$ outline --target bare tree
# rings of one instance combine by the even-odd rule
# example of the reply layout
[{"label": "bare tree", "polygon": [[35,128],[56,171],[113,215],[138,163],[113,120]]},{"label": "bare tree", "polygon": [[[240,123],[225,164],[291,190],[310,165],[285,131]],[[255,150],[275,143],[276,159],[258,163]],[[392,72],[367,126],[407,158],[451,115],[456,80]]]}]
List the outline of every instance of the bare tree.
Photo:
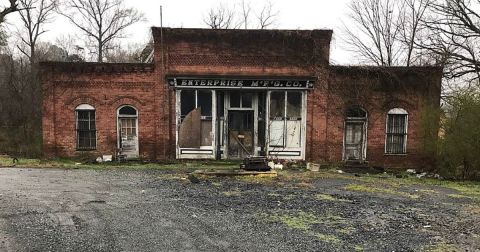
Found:
[{"label": "bare tree", "polygon": [[214,8],[211,8],[206,15],[203,20],[206,25],[213,29],[225,29],[238,28],[238,25],[234,24],[235,14],[234,10],[228,8],[224,5],[222,4]]},{"label": "bare tree", "polygon": [[350,5],[351,12],[349,16],[353,22],[352,26],[343,25],[346,35],[345,41],[351,51],[356,53],[366,61],[375,64],[385,66],[397,65],[402,54],[402,46],[400,41],[401,29],[398,24],[400,15],[397,0],[353,0]]},{"label": "bare tree", "polygon": [[248,29],[249,27],[250,16],[252,9],[250,3],[251,2],[245,2],[245,0],[242,0],[241,4],[240,2],[241,8],[242,25],[244,29]]},{"label": "bare tree", "polygon": [[9,0],[9,5],[3,8],[0,12],[0,24],[4,22],[5,20],[6,15],[10,14],[11,13],[19,11],[17,0]]},{"label": "bare tree", "polygon": [[24,31],[19,31],[18,34],[24,46],[17,45],[18,49],[28,58],[31,64],[36,63],[37,59],[35,50],[38,39],[41,35],[48,31],[44,29],[45,24],[51,21],[52,15],[57,5],[57,0],[19,0],[19,4],[23,10],[19,12],[21,19],[23,25]]},{"label": "bare tree", "polygon": [[65,17],[78,28],[91,40],[95,43],[96,53],[98,62],[103,62],[104,52],[112,41],[116,39],[125,37],[125,29],[130,26],[144,19],[144,15],[135,9],[123,7],[123,0],[66,0],[64,4],[64,9],[58,12]]},{"label": "bare tree", "polygon": [[[426,28],[423,24],[423,21],[429,11],[429,7],[433,0],[404,0],[402,7],[404,11],[399,19],[400,21],[399,26],[400,24],[401,30],[400,36],[401,41],[404,45],[406,51],[405,60],[405,65],[409,66],[416,63],[419,64],[423,64],[422,59],[424,58],[422,53],[415,54],[415,51],[418,49],[417,44],[424,38]],[[428,57],[427,62],[430,57]]]},{"label": "bare tree", "polygon": [[[275,10],[274,5],[270,2],[269,2],[256,12],[248,1],[242,0],[242,1],[231,6],[228,6],[223,3],[216,7],[211,8],[203,18],[203,22],[209,27],[213,29],[241,29],[239,28],[248,29],[267,29],[273,27],[276,23],[279,12]],[[239,6],[239,11],[234,7]]]},{"label": "bare tree", "polygon": [[279,15],[278,11],[275,11],[272,2],[269,2],[265,5],[264,5],[260,12],[256,15],[258,22],[258,28],[261,29],[266,29],[271,27],[275,25],[276,21],[276,17]]},{"label": "bare tree", "polygon": [[429,30],[428,37],[419,43],[420,47],[429,51],[437,55],[442,64],[446,66],[445,77],[452,79],[460,78],[467,81],[470,84],[474,83],[478,84],[480,77],[480,52],[478,49],[480,46],[480,0],[437,0],[431,4],[431,10],[434,13],[424,20],[424,24]]}]

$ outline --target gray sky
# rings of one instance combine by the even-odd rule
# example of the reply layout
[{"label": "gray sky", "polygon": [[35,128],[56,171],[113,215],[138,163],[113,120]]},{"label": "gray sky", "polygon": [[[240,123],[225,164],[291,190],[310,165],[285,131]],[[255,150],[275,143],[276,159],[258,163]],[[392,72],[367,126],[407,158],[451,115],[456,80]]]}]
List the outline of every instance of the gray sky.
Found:
[{"label": "gray sky", "polygon": [[[134,6],[145,14],[147,21],[133,26],[127,30],[129,37],[126,42],[144,42],[148,36],[150,26],[160,26],[159,10],[159,6],[163,5],[163,20],[164,26],[169,27],[199,28],[206,27],[203,21],[204,14],[211,8],[217,6],[221,3],[228,6],[233,6],[241,0],[164,0],[160,1],[156,0],[125,0],[126,6]],[[340,37],[340,28],[342,25],[342,19],[345,19],[347,12],[347,5],[350,0],[270,0],[278,14],[276,28],[281,29],[333,29],[336,37]],[[47,28],[49,32],[42,36],[41,41],[53,41],[57,36],[69,34],[73,35],[79,31],[71,26],[65,18],[61,17],[57,17],[53,23],[49,24]],[[348,53],[340,45],[340,39],[336,38],[332,44],[332,59],[334,63],[345,64],[351,64],[353,56]],[[262,8],[267,1],[265,0],[249,0],[254,11]],[[18,17],[13,15],[8,19],[13,26],[18,24]],[[10,30],[16,30],[12,27]],[[2,2],[7,0],[0,0]]]}]

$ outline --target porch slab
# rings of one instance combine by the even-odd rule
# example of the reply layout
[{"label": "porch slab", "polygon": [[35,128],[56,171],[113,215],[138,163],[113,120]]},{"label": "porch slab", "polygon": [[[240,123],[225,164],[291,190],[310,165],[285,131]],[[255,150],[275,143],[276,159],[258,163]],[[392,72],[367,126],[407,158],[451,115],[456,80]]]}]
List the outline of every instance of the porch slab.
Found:
[{"label": "porch slab", "polygon": [[196,175],[215,176],[227,177],[244,176],[267,177],[277,177],[277,171],[271,170],[273,171],[249,171],[238,169],[234,169],[236,170],[197,170],[192,173]]}]

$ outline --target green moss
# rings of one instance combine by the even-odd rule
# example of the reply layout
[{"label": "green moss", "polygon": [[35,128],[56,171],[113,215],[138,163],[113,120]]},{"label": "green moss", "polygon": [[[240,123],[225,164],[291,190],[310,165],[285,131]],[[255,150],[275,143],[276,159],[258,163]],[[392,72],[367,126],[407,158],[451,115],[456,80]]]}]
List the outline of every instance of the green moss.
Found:
[{"label": "green moss", "polygon": [[350,184],[345,187],[346,190],[355,191],[357,191],[369,193],[381,193],[399,196],[408,198],[413,199],[417,199],[420,197],[417,195],[408,193],[392,189],[392,188],[383,187],[379,187],[372,184],[365,185],[357,184]]}]

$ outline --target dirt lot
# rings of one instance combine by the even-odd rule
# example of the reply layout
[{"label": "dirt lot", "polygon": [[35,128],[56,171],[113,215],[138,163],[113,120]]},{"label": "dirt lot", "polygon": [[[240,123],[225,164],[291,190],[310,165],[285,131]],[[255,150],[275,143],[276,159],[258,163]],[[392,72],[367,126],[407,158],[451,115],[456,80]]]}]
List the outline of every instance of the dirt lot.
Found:
[{"label": "dirt lot", "polygon": [[193,184],[185,172],[146,170],[109,169],[105,170],[77,169],[20,169],[0,168],[0,251],[480,251],[480,184],[465,184],[412,178],[400,179],[388,175],[359,177],[331,172],[281,172],[277,178],[201,178]]}]

